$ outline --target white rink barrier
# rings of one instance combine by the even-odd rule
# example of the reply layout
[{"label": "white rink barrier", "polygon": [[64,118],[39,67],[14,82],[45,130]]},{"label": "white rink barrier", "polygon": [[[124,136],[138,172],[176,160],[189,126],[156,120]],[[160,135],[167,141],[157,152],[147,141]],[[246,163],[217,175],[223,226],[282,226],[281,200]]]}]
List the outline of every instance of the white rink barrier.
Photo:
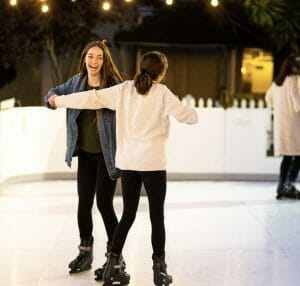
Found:
[{"label": "white rink barrier", "polygon": [[[222,109],[224,108],[196,108],[199,116],[199,122],[195,125],[187,125],[178,123],[171,117],[171,123],[170,136],[167,146],[168,165],[167,170],[170,179],[270,179],[277,178],[281,159],[277,157],[267,157],[266,152],[268,141],[268,132],[270,128],[270,110],[265,108],[246,109],[240,108]],[[19,107],[0,111],[0,185],[18,180],[33,179],[44,179],[75,178],[76,174],[77,161],[75,157],[71,169],[64,163],[66,145],[65,118],[65,109],[51,110],[44,107]]]}]

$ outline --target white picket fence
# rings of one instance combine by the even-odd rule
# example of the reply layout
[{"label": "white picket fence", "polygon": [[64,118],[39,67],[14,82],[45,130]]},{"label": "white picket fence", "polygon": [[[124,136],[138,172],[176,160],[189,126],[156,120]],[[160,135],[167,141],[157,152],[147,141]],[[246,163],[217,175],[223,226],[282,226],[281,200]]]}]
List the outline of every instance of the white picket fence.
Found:
[{"label": "white picket fence", "polygon": [[[212,98],[204,98],[200,97],[197,102],[197,100],[190,94],[186,94],[182,99],[183,102],[188,105],[194,107],[199,107],[201,108],[206,107],[208,108],[219,107],[223,108],[219,101],[217,101]],[[264,100],[260,99],[256,101],[254,99],[246,100],[248,99],[243,99],[239,100],[235,98],[231,107],[229,108],[266,108],[266,104]]]}]

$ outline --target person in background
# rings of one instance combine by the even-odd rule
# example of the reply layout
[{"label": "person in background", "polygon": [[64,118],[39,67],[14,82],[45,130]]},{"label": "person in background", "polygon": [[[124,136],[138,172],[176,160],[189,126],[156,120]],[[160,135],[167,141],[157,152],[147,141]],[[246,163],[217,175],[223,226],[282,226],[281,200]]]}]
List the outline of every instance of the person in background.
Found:
[{"label": "person in background", "polygon": [[86,109],[108,108],[116,110],[117,145],[116,158],[116,166],[122,171],[121,178],[124,206],[122,216],[114,235],[111,250],[108,257],[108,261],[103,275],[104,285],[124,285],[130,281],[120,270],[122,250],[128,233],[135,219],[140,197],[141,187],[143,182],[148,198],[152,230],[151,239],[153,251],[153,277],[155,285],[168,285],[172,283],[172,276],[167,274],[165,259],[165,243],[164,204],[166,193],[166,142],[168,137],[170,124],[169,115],[173,116],[180,122],[194,125],[199,119],[194,109],[183,104],[166,86],[160,83],[164,77],[168,67],[167,57],[158,51],[152,51],[143,55],[139,64],[140,72],[135,75],[134,80],[127,81],[110,88],[73,94],[72,96],[62,96],[54,95],[48,100],[51,106]]},{"label": "person in background", "polygon": [[274,151],[276,156],[283,156],[280,168],[280,172],[276,198],[280,199],[283,197],[296,198],[300,198],[300,192],[296,189],[295,184],[299,172],[300,164],[300,105],[299,72],[299,66],[294,56],[289,55],[284,61],[277,76],[268,90],[265,97],[268,107],[273,108],[274,112]]},{"label": "person in background", "polygon": [[[115,152],[116,148],[115,127],[115,112],[109,109],[89,110],[67,109],[67,147],[65,160],[70,167],[73,157],[78,155],[77,183],[78,201],[77,218],[80,238],[79,253],[77,257],[69,263],[70,274],[83,272],[91,269],[93,260],[93,229],[92,208],[95,195],[98,209],[102,216],[107,235],[107,254],[110,249],[114,233],[118,223],[118,220],[113,207],[113,199],[116,187],[116,179],[120,176],[120,172],[115,166]],[[49,90],[48,95],[44,98],[49,108],[48,100],[54,94],[62,94],[66,95],[76,92],[94,89],[100,89],[112,86],[123,81],[122,77],[119,72],[113,61],[109,50],[104,41],[94,41],[87,44],[82,52],[79,66],[80,72],[72,77],[64,83]],[[95,271],[96,280],[101,280],[104,268],[105,267],[101,267]],[[122,261],[123,270],[126,264]]]}]

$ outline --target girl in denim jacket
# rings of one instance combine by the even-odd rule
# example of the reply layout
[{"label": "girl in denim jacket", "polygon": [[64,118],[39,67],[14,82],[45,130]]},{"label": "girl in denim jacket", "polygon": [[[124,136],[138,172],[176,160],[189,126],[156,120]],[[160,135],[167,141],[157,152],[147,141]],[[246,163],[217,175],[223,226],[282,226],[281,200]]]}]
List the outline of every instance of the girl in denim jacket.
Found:
[{"label": "girl in denim jacket", "polygon": [[[109,252],[114,232],[118,222],[113,206],[113,198],[116,187],[116,179],[120,176],[120,172],[115,166],[115,152],[116,148],[115,123],[115,112],[109,109],[89,110],[67,109],[67,140],[66,161],[69,167],[73,157],[78,156],[77,182],[78,202],[77,218],[80,238],[79,253],[77,257],[69,263],[70,274],[82,272],[91,269],[93,258],[93,232],[92,210],[93,202],[95,195],[98,209],[102,216],[107,234],[107,250]],[[48,104],[48,100],[53,94],[62,95],[67,95],[75,92],[84,91],[92,89],[99,89],[112,86],[123,81],[121,76],[111,57],[110,52],[105,43],[101,41],[94,41],[87,44],[82,52],[80,60],[80,72],[61,85],[50,89],[45,99],[48,107],[53,108]],[[101,280],[104,268],[101,267],[95,271],[96,276],[96,280]],[[125,265],[123,261],[123,269]]]}]

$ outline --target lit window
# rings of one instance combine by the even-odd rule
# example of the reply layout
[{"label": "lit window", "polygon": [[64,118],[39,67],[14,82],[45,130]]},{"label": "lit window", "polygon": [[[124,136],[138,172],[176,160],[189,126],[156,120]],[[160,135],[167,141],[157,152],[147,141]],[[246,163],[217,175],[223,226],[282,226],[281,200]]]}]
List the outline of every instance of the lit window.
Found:
[{"label": "lit window", "polygon": [[271,54],[261,49],[257,48],[244,49],[242,61],[241,73],[242,83],[242,92],[247,93],[258,94],[264,94],[271,84],[273,79],[273,58]]}]

